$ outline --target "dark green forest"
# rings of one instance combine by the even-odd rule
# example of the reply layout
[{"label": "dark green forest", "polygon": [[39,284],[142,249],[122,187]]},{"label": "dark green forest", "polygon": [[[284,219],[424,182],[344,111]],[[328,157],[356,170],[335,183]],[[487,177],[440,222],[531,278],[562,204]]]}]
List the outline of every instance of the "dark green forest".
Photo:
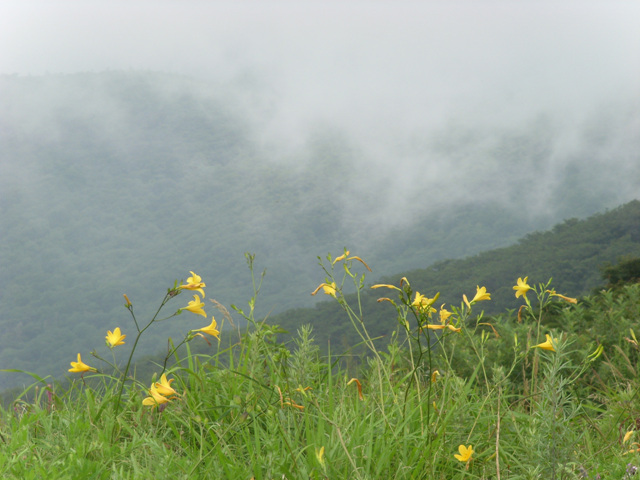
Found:
[{"label": "dark green forest", "polygon": [[[551,275],[562,292],[575,296],[599,285],[599,267],[626,255],[638,255],[638,202],[586,220],[567,220],[547,232],[530,234],[572,217],[582,218],[622,204],[619,191],[591,167],[605,163],[608,149],[629,112],[597,115],[584,128],[584,155],[571,154],[553,173],[553,183],[524,179],[522,172],[539,170],[554,153],[555,131],[553,122],[542,115],[523,128],[493,132],[474,131],[449,123],[429,138],[425,158],[451,158],[455,165],[447,177],[448,190],[437,190],[444,178],[435,178],[420,189],[399,189],[392,161],[387,171],[369,180],[364,150],[345,133],[330,125],[320,125],[302,142],[303,148],[286,158],[275,157],[259,138],[260,122],[250,115],[242,92],[229,93],[224,85],[203,84],[190,78],[157,73],[109,72],[68,75],[0,76],[0,328],[0,369],[23,369],[41,375],[63,376],[78,352],[105,351],[104,334],[119,325],[126,333],[131,321],[123,305],[123,292],[129,296],[141,317],[152,315],[167,288],[194,270],[207,282],[209,296],[228,306],[245,304],[252,292],[243,252],[256,253],[256,271],[268,270],[258,303],[258,313],[293,331],[302,323],[311,323],[319,340],[330,338],[349,343],[338,325],[333,326],[333,307],[308,295],[323,279],[315,256],[341,252],[345,245],[373,267],[372,278],[391,282],[406,274],[424,292],[442,291],[442,301],[454,303],[462,290],[471,294],[478,283],[495,292],[495,309],[505,308],[515,276],[530,275],[530,281],[544,281]],[[146,336],[138,351],[148,354],[165,350],[167,335],[179,339],[187,330],[201,327],[202,318],[185,313]],[[28,382],[29,376],[1,373],[0,389]],[[502,177],[511,190],[504,191],[471,181]],[[370,322],[385,322],[386,311],[375,305]],[[532,204],[528,197],[545,198],[547,203]]]}]

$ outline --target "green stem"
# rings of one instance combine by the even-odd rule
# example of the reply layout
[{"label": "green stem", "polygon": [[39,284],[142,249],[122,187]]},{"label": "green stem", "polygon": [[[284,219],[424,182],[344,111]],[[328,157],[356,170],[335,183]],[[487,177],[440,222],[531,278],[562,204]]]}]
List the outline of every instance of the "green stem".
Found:
[{"label": "green stem", "polygon": [[157,317],[162,309],[171,298],[175,296],[180,291],[171,290],[167,292],[155,314],[149,322],[144,328],[140,329],[132,308],[128,307],[134,319],[138,333],[132,347],[124,372],[121,378],[119,391],[117,396],[114,408],[114,428],[112,434],[112,439],[114,435],[117,423],[115,421],[119,412],[125,383],[130,369],[134,353],[140,338],[144,332],[156,321]]}]

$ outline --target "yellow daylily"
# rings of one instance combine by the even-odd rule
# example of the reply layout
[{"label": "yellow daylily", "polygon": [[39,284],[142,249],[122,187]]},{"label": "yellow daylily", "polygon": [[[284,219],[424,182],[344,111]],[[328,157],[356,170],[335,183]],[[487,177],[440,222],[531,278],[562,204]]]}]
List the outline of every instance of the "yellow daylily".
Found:
[{"label": "yellow daylily", "polygon": [[622,443],[626,443],[633,434],[635,432],[632,430],[630,430],[626,432]]},{"label": "yellow daylily", "polygon": [[476,294],[472,300],[471,299],[471,303],[474,303],[478,301],[484,301],[489,300],[491,299],[490,295],[492,294],[486,292],[486,287],[481,287],[477,286],[477,290]]},{"label": "yellow daylily", "polygon": [[150,396],[143,399],[142,403],[146,406],[150,406],[155,407],[169,402],[169,399],[159,393],[156,387],[156,384],[154,384],[150,387],[149,392]]},{"label": "yellow daylily", "polygon": [[467,307],[470,308],[472,307],[470,306],[476,302],[481,301],[490,300],[490,293],[486,293],[486,287],[481,287],[477,286],[477,291],[474,297],[470,302],[467,297],[467,296],[463,294],[463,300]]},{"label": "yellow daylily", "polygon": [[345,253],[337,257],[333,260],[332,264],[334,264],[345,259],[349,254],[351,252],[348,250],[346,250]]},{"label": "yellow daylily", "polygon": [[357,387],[358,391],[358,395],[360,400],[363,401],[364,399],[362,391],[362,386],[360,382],[357,378],[352,378],[346,385],[348,386],[353,383],[355,383]]},{"label": "yellow daylily", "polygon": [[431,299],[423,295],[418,292],[416,292],[414,300],[411,305],[411,306],[416,308],[417,310],[427,314],[427,315],[431,316],[432,313],[436,311],[432,306],[437,299],[439,295],[438,293],[434,298]]},{"label": "yellow daylily", "polygon": [[219,339],[220,330],[219,332],[217,329],[217,323],[214,317],[212,315],[212,321],[210,325],[206,327],[199,329],[193,331],[195,331],[202,332],[215,337]]},{"label": "yellow daylily", "polygon": [[162,374],[160,382],[154,382],[155,391],[159,394],[164,396],[177,395],[177,393],[170,384],[176,379],[167,380],[166,374]]},{"label": "yellow daylily", "polygon": [[349,260],[357,260],[362,263],[369,272],[372,272],[371,268],[368,265],[365,261],[358,256],[353,256],[346,259]]},{"label": "yellow daylily", "polygon": [[472,448],[472,444],[467,447],[464,445],[460,445],[458,449],[459,450],[459,454],[454,454],[454,457],[461,462],[467,462],[472,459],[471,458],[474,451]]},{"label": "yellow daylily", "polygon": [[546,341],[537,345],[536,345],[531,348],[540,348],[546,350],[555,352],[556,351],[553,344],[553,340],[551,336],[548,334],[546,334]]},{"label": "yellow daylily", "polygon": [[197,295],[194,295],[194,300],[189,302],[187,307],[183,307],[178,311],[187,310],[195,314],[201,315],[205,317],[207,316],[204,310],[203,311],[204,304]]},{"label": "yellow daylily", "polygon": [[89,371],[98,371],[94,368],[89,366],[82,362],[80,353],[78,353],[77,356],[77,362],[70,362],[72,368],[71,368],[67,371],[72,372],[81,372],[83,373]]},{"label": "yellow daylily", "polygon": [[323,283],[318,286],[311,294],[311,295],[315,295],[320,289],[323,289],[324,293],[328,295],[330,295],[334,297],[336,296],[337,287],[335,282],[330,282],[332,283]]},{"label": "yellow daylily", "polygon": [[440,321],[443,325],[447,320],[452,314],[453,313],[444,308],[444,304],[442,304],[442,305],[439,312]]},{"label": "yellow daylily", "polygon": [[515,290],[515,294],[516,298],[522,296],[525,298],[528,291],[532,289],[532,287],[527,284],[527,282],[528,276],[523,279],[519,277],[517,281],[517,285],[512,288]]},{"label": "yellow daylily", "polygon": [[455,332],[459,332],[461,331],[461,327],[454,327],[453,325],[449,324],[427,324],[426,328],[433,330],[441,330],[447,328]]},{"label": "yellow daylily", "polygon": [[555,296],[560,298],[568,302],[573,304],[577,304],[577,299],[575,298],[569,297],[556,293],[555,290],[547,290],[546,292],[550,293],[551,296]]},{"label": "yellow daylily", "polygon": [[112,348],[116,346],[125,344],[124,340],[126,337],[126,335],[121,334],[121,331],[119,327],[116,327],[113,332],[108,331],[106,337],[106,342],[109,347]]},{"label": "yellow daylily", "polygon": [[358,256],[354,256],[348,257],[348,256],[350,252],[346,249],[345,253],[337,257],[333,260],[332,265],[334,265],[338,262],[344,260],[357,260],[363,264],[367,269],[367,270],[371,272],[371,268],[367,265],[367,263]]},{"label": "yellow daylily", "polygon": [[197,291],[202,294],[203,299],[205,295],[203,288],[207,286],[202,280],[200,276],[196,274],[192,271],[189,272],[193,275],[187,279],[187,285],[180,285],[179,289],[184,289],[188,290]]},{"label": "yellow daylily", "polygon": [[400,291],[401,291],[401,289],[393,285],[387,284],[377,284],[370,287],[372,289],[385,288],[394,289]]},{"label": "yellow daylily", "polygon": [[315,452],[316,458],[317,460],[324,469],[325,466],[325,462],[324,458],[325,448],[323,445],[319,450],[316,447]]},{"label": "yellow daylily", "polygon": [[299,410],[303,410],[306,408],[302,405],[300,405],[296,403],[296,402],[289,398],[287,400],[283,402],[283,405],[289,406],[290,407],[295,408]]}]

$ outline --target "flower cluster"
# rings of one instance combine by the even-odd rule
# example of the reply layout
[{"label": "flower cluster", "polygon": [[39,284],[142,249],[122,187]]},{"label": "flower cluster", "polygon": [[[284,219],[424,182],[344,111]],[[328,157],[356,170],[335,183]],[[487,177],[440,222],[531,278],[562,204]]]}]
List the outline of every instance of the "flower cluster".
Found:
[{"label": "flower cluster", "polygon": [[[556,297],[573,304],[577,303],[577,299],[558,294],[552,289],[547,289],[550,282],[545,285],[541,284],[537,287],[533,287],[527,283],[528,276],[523,277],[518,277],[516,284],[513,288],[516,298],[522,297],[526,304],[521,306],[518,312],[518,322],[520,322],[523,309],[530,312],[533,316],[533,310],[530,302],[527,296],[528,292],[533,291],[538,297],[540,304],[540,312],[544,306],[547,305],[552,297]],[[556,353],[556,342],[550,334],[545,334],[546,341],[533,346],[532,348],[538,348]]]},{"label": "flower cluster", "polygon": [[[191,271],[192,276],[187,279],[188,284],[178,287],[181,289],[196,291],[202,294],[204,299],[205,295],[203,288],[207,286],[198,275]],[[206,318],[208,316],[204,310],[204,304],[197,295],[193,295],[194,300],[189,302],[187,307],[180,309],[180,311],[185,310],[189,311],[195,314],[201,315]],[[190,336],[200,336],[204,338],[201,333],[192,333],[195,332],[201,332],[210,335],[219,339],[220,332],[217,328],[217,323],[213,315],[210,325],[190,332]]]},{"label": "flower cluster", "polygon": [[142,401],[143,405],[154,407],[168,403],[173,397],[178,395],[175,389],[170,385],[175,379],[167,380],[166,373],[161,376],[160,382],[153,382],[149,390],[149,396]]},{"label": "flower cluster", "polygon": [[[166,375],[163,373],[159,382],[154,382],[148,390],[149,396],[144,399],[142,404],[153,407],[166,404],[178,394],[171,386],[173,380],[167,380]],[[205,295],[204,289],[206,285],[200,276],[191,271],[186,284],[174,285],[173,289],[169,289],[162,306],[170,299],[178,294],[183,290],[189,290],[199,293],[204,299]],[[134,320],[137,331],[137,337],[133,343],[134,347],[130,353],[129,361],[121,377],[121,386],[117,404],[118,405],[132,360],[134,350],[140,336],[153,322],[160,321],[154,316],[143,329],[139,324],[133,310],[133,305],[128,296],[124,293],[125,306],[130,312]],[[203,333],[219,339],[220,332],[217,327],[217,323],[213,315],[210,324],[202,328],[189,331],[180,345],[191,340],[197,336],[204,337]],[[188,302],[187,306],[180,309],[168,318],[178,315],[184,310],[207,317],[202,300],[198,294],[193,294],[193,300]],[[122,333],[120,327],[116,327],[113,331],[108,330],[105,339],[106,345],[112,350],[116,347],[125,344],[126,335]],[[78,373],[97,372],[98,370],[84,363],[81,358],[81,354],[77,353],[77,362],[71,362],[70,372]],[[116,364],[110,364],[118,372],[119,370]],[[93,353],[95,357],[102,360],[94,351]]]},{"label": "flower cluster", "polygon": [[[400,293],[400,298],[401,302],[410,308],[420,319],[420,329],[437,330],[441,330],[448,329],[454,332],[461,332],[459,311],[454,309],[455,313],[448,310],[443,302],[438,311],[434,306],[440,295],[437,292],[433,298],[429,298],[422,294],[416,291],[412,302],[409,296],[412,292],[409,282],[405,276],[400,280],[400,287],[388,284],[377,284],[370,287],[373,289],[384,288],[396,290]],[[470,302],[465,294],[463,297],[464,304],[470,309],[473,304],[480,301],[486,301],[491,299],[491,294],[487,292],[486,287],[478,287],[475,295]],[[378,302],[386,301],[396,305],[394,301],[386,297],[378,298]],[[431,317],[437,312],[438,314],[438,320],[431,323]]]}]

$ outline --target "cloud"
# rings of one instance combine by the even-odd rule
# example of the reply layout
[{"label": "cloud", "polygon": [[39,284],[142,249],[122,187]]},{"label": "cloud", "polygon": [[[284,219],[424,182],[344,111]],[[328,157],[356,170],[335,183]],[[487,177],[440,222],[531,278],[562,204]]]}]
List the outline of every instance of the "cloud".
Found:
[{"label": "cloud", "polygon": [[[570,158],[585,154],[585,126],[610,105],[633,105],[629,121],[637,121],[640,78],[640,31],[636,25],[640,10],[638,2],[562,1],[482,1],[226,2],[154,0],[77,2],[76,1],[6,1],[0,8],[0,73],[32,74],[110,70],[156,70],[190,75],[213,82],[218,94],[228,95],[254,126],[255,138],[264,153],[279,162],[306,163],[315,158],[309,147],[328,132],[335,132],[336,142],[348,151],[357,182],[351,195],[374,198],[373,206],[384,216],[426,196],[428,204],[466,202],[472,196],[507,201],[537,172],[545,173],[536,195],[543,198],[562,183]],[[609,160],[635,173],[629,153],[637,144],[637,137],[614,131]],[[525,132],[536,128],[547,148],[543,157],[516,147],[518,140],[531,143]],[[505,158],[505,148],[514,162],[519,154],[521,168],[496,163],[496,158]],[[622,125],[619,114],[612,123]]]}]

